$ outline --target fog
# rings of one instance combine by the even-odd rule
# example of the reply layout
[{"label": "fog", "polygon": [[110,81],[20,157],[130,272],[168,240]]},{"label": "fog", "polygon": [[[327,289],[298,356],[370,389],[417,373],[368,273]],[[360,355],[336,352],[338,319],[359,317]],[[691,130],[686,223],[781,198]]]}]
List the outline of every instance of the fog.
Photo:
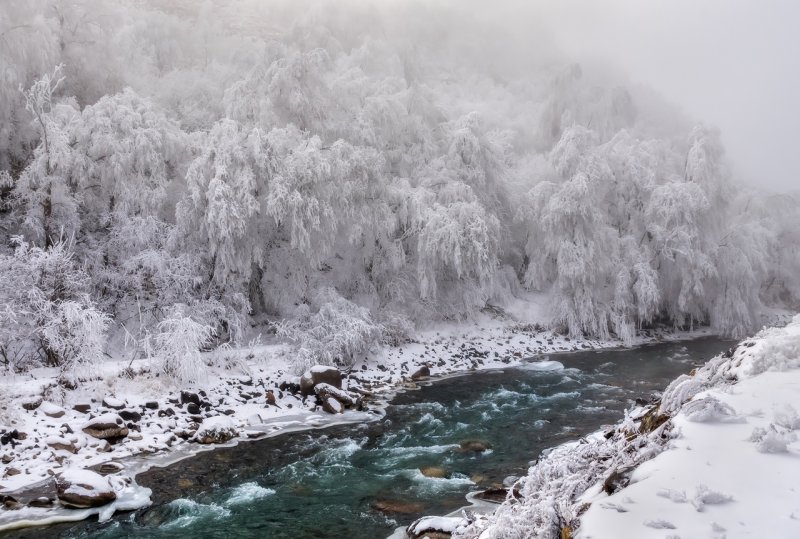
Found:
[{"label": "fog", "polygon": [[686,0],[643,2],[635,0],[615,0],[600,2],[564,1],[544,3],[527,9],[547,13],[557,44],[567,55],[583,61],[606,61],[615,66],[633,82],[647,84],[685,110],[690,117],[719,127],[730,159],[739,178],[773,190],[797,189],[800,185],[800,160],[796,147],[796,129],[800,122],[800,72],[798,66],[800,43],[797,38],[797,24],[800,19],[800,4],[789,0],[743,1],[705,0],[701,2]]}]

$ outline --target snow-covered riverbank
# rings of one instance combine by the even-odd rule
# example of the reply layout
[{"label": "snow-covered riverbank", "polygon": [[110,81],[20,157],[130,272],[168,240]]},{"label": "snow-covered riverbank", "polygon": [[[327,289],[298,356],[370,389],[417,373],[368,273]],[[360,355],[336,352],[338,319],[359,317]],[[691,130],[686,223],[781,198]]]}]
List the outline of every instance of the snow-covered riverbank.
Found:
[{"label": "snow-covered riverbank", "polygon": [[[119,463],[114,472],[131,478],[152,463],[161,465],[211,447],[197,442],[197,427],[206,419],[224,415],[237,434],[228,443],[336,422],[366,420],[370,413],[350,411],[334,417],[320,410],[314,398],[304,398],[293,389],[299,378],[285,368],[291,349],[279,343],[227,352],[227,369],[214,369],[202,386],[179,390],[149,375],[146,361],[106,362],[102,375],[75,390],[63,391],[54,383],[58,372],[42,369],[23,375],[5,376],[0,384],[3,403],[0,430],[3,435],[0,494],[13,497],[0,512],[0,530],[43,521],[74,519],[79,513],[59,509],[50,478],[68,469],[89,468],[108,473],[108,462]],[[619,341],[577,340],[488,315],[474,322],[419,333],[415,342],[396,348],[386,348],[356,364],[344,379],[344,388],[371,395],[373,409],[405,384],[412,384],[411,375],[426,364],[432,377],[519,364],[522,358],[555,352],[620,347]],[[109,437],[110,442],[84,431],[105,414],[119,415],[127,435]],[[147,494],[120,490],[120,508],[130,506],[131,497],[141,504],[147,503]],[[654,334],[641,336],[640,342],[700,336],[707,332],[687,334]],[[83,511],[84,517],[98,511]]]},{"label": "snow-covered riverbank", "polygon": [[800,508],[796,490],[800,480],[800,443],[796,440],[800,422],[796,408],[800,394],[800,315],[784,328],[770,328],[743,342],[733,352],[716,357],[692,374],[679,377],[667,388],[660,403],[631,411],[616,427],[556,448],[540,460],[518,484],[519,496],[508,499],[492,516],[451,522],[458,538],[579,537],[595,539],[617,537],[756,537],[769,530],[782,537],[800,536]]}]

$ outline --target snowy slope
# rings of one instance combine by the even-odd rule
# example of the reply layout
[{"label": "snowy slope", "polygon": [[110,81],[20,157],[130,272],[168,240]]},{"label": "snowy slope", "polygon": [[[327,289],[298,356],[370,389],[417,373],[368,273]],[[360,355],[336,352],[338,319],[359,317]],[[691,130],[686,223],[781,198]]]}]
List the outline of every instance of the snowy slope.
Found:
[{"label": "snowy slope", "polygon": [[618,538],[763,537],[767,531],[781,537],[800,537],[800,442],[796,441],[800,420],[800,315],[784,328],[770,328],[741,343],[735,351],[716,357],[692,374],[679,377],[666,390],[660,404],[632,410],[612,431],[595,433],[579,441],[557,447],[539,461],[520,482],[521,498],[508,500],[491,516],[477,518],[470,526],[460,528],[453,537],[489,539],[577,537],[585,539]]},{"label": "snowy slope", "polygon": [[777,537],[800,537],[800,447],[796,433],[800,426],[797,408],[800,404],[800,317],[788,328],[763,332],[751,348],[741,348],[731,361],[740,380],[737,384],[719,386],[696,395],[693,401],[703,398],[714,399],[729,406],[733,416],[722,414],[699,414],[686,404],[674,420],[678,435],[669,449],[636,470],[630,486],[610,496],[599,495],[589,499],[594,502],[583,517],[579,537],[587,539],[616,538],[622,533],[644,539],[671,536],[691,537],[763,537],[767,530]]}]

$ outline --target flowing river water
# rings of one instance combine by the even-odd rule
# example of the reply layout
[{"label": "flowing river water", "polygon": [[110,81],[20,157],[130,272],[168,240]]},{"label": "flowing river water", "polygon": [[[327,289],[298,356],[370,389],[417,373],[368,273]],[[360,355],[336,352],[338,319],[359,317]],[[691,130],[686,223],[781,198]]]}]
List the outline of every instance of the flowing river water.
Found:
[{"label": "flowing river water", "polygon": [[[153,505],[145,510],[119,515],[106,523],[86,522],[18,532],[13,537],[126,538],[384,538],[423,514],[445,514],[465,505],[465,494],[502,482],[508,475],[523,475],[529,465],[544,450],[618,421],[636,398],[649,399],[654,392],[662,390],[674,378],[731,346],[731,342],[712,337],[691,341],[650,345],[634,349],[551,354],[543,364],[540,357],[521,367],[481,372],[437,381],[395,396],[381,420],[292,433],[202,453],[163,469],[153,469],[139,476],[137,482],[153,489]],[[492,445],[490,450],[480,453],[459,450],[460,442],[480,439]],[[427,477],[419,469],[433,466],[432,474],[445,477]]]}]

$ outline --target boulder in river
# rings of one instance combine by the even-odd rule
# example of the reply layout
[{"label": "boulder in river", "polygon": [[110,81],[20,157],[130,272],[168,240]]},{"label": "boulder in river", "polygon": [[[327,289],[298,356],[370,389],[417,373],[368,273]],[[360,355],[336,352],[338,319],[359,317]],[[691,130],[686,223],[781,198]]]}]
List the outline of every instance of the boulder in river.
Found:
[{"label": "boulder in river", "polygon": [[424,509],[423,503],[400,500],[386,499],[379,499],[370,504],[371,508],[387,515],[398,514],[420,514]]},{"label": "boulder in river", "polygon": [[117,440],[123,438],[128,435],[129,429],[125,425],[122,418],[117,413],[107,413],[89,420],[82,428],[83,432],[95,438],[106,440]]},{"label": "boulder in river", "polygon": [[300,393],[305,396],[313,395],[315,387],[319,384],[328,384],[338,389],[342,388],[342,378],[341,373],[336,367],[316,365],[304,373],[300,379]]},{"label": "boulder in river", "polygon": [[447,477],[447,472],[443,467],[435,466],[427,466],[419,468],[419,470],[423,476],[430,478],[435,478],[442,479]]},{"label": "boulder in river", "polygon": [[468,439],[460,442],[459,447],[459,452],[475,452],[480,453],[492,448],[492,445],[488,441],[476,439]]},{"label": "boulder in river", "polygon": [[116,494],[108,479],[90,470],[76,469],[69,469],[56,476],[56,486],[58,498],[62,505],[66,507],[79,509],[102,506],[115,500]]}]

